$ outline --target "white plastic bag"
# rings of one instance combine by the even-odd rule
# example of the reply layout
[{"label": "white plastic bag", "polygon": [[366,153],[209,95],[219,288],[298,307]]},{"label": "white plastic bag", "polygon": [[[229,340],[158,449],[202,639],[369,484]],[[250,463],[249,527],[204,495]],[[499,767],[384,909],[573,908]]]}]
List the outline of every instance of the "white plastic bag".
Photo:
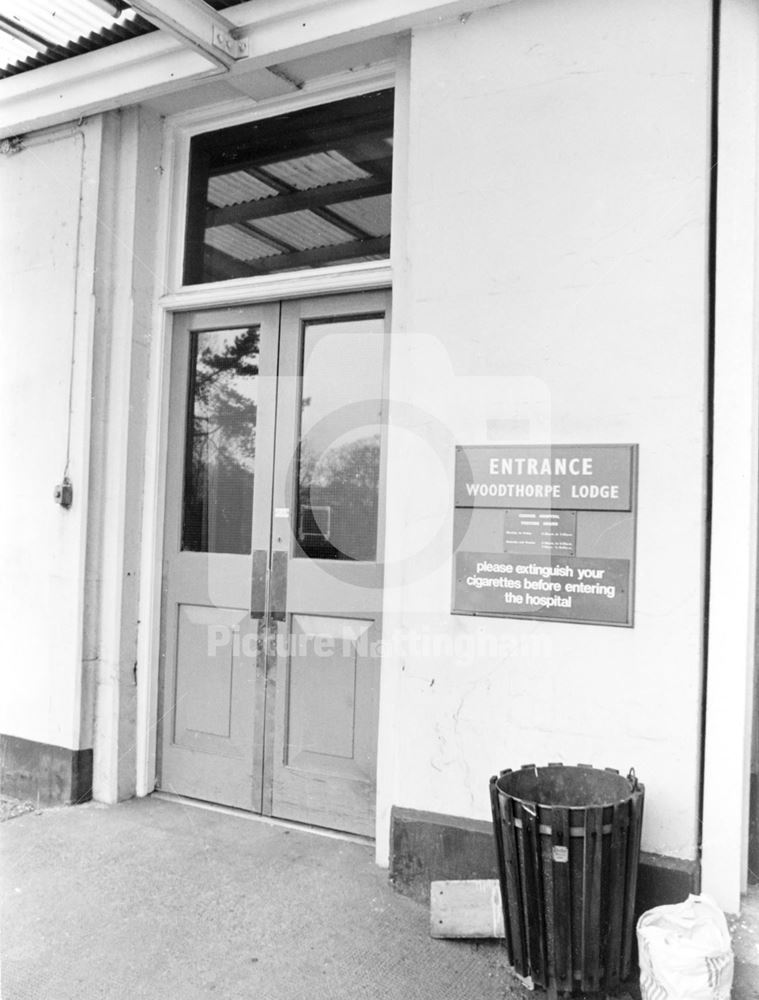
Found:
[{"label": "white plastic bag", "polygon": [[690,895],[683,903],[656,907],[642,914],[637,925],[642,1000],[729,1000],[733,977],[733,957],[729,933],[724,915],[709,895]]}]

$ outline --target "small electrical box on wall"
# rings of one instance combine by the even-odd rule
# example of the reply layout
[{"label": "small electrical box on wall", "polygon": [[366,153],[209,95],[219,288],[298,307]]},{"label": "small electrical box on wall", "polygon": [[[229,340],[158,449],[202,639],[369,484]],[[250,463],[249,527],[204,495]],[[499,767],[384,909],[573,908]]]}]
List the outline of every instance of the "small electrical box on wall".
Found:
[{"label": "small electrical box on wall", "polygon": [[453,613],[632,627],[633,623],[638,446],[619,443],[565,446],[548,444],[531,446],[457,446],[455,483]]},{"label": "small electrical box on wall", "polygon": [[68,477],[64,477],[62,483],[56,485],[54,489],[54,501],[63,507],[67,509],[71,507],[73,500],[73,486]]}]

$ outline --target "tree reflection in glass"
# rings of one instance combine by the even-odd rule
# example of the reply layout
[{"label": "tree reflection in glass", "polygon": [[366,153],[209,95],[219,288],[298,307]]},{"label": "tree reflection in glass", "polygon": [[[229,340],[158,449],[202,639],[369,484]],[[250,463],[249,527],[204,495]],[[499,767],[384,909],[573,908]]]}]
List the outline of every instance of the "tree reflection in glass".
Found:
[{"label": "tree reflection in glass", "polygon": [[376,536],[380,454],[380,435],[376,434],[342,445],[335,445],[318,455],[306,446],[301,451],[299,499],[300,503],[299,544],[311,558],[359,560],[374,560],[376,556]]},{"label": "tree reflection in glass", "polygon": [[192,334],[184,486],[182,548],[188,551],[250,554],[254,479],[257,405],[256,398],[260,334],[257,326],[242,329],[199,332]]},{"label": "tree reflection in glass", "polygon": [[298,474],[297,556],[321,559],[368,561],[376,560],[380,466],[380,438],[384,318],[380,317],[358,317],[343,321],[310,323],[305,326],[303,351],[301,425]]}]

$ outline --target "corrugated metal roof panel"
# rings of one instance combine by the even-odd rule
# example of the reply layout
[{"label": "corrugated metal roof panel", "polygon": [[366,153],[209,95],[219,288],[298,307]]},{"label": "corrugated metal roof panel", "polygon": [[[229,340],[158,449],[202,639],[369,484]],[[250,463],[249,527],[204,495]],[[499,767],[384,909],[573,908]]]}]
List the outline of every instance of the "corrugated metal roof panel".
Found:
[{"label": "corrugated metal roof panel", "polygon": [[[155,26],[136,12],[123,0],[0,0],[0,79],[23,72],[158,30]],[[207,0],[218,11],[237,5],[240,0]]]},{"label": "corrugated metal roof panel", "polygon": [[326,246],[333,246],[347,241],[346,232],[308,211],[304,210],[255,221],[257,228],[288,244],[298,250],[303,250]]},{"label": "corrugated metal roof panel", "polygon": [[90,0],[57,0],[47,3],[42,0],[0,0],[0,15],[13,23],[14,27],[37,37],[44,47],[52,43],[63,46],[78,38],[112,25],[119,16],[130,18],[135,16],[133,11],[122,12],[119,6],[108,3],[95,3]]},{"label": "corrugated metal roof panel", "polygon": [[326,151],[266,165],[265,172],[297,190],[307,190],[334,183],[368,177],[368,173],[335,150]]},{"label": "corrugated metal roof panel", "polygon": [[226,174],[219,174],[209,178],[208,191],[208,202],[217,207],[239,204],[244,202],[257,200],[277,194],[277,189],[252,176],[245,171],[236,171]]},{"label": "corrugated metal roof panel", "polygon": [[120,0],[20,0],[0,0],[0,52],[6,63],[0,67],[0,78],[12,75],[96,49],[154,30],[153,26]]},{"label": "corrugated metal roof panel", "polygon": [[242,261],[256,260],[279,253],[280,250],[232,226],[222,226],[208,229],[205,236],[205,242],[214,248]]},{"label": "corrugated metal roof panel", "polygon": [[387,194],[339,204],[330,207],[330,211],[352,223],[373,236],[382,236],[390,234],[391,224],[391,195]]},{"label": "corrugated metal roof panel", "polygon": [[29,54],[30,50],[29,45],[17,39],[4,31],[0,31],[0,65],[4,66],[9,63],[16,62],[23,59]]}]

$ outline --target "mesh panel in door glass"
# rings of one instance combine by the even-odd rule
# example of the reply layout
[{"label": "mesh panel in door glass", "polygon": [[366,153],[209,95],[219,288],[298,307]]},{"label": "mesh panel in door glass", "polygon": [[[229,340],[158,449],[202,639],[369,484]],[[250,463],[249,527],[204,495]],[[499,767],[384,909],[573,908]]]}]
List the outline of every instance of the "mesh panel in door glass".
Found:
[{"label": "mesh panel in door glass", "polygon": [[297,545],[296,556],[320,559],[370,561],[376,560],[381,436],[384,323],[383,317],[360,317],[332,322],[322,321],[307,324],[304,333],[296,533]]},{"label": "mesh panel in door glass", "polygon": [[252,506],[253,502],[260,333],[257,327],[192,333],[191,341],[182,528],[182,548],[188,551],[248,554],[251,550]]}]

